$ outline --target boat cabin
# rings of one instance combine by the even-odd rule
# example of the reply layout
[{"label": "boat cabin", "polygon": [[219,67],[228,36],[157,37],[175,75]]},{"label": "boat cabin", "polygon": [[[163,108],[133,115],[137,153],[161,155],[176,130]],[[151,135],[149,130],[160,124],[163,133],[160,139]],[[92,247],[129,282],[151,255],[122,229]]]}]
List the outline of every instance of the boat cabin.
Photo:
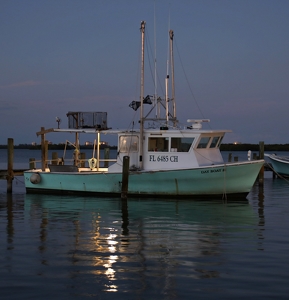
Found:
[{"label": "boat cabin", "polygon": [[182,130],[166,130],[146,129],[143,134],[144,141],[143,145],[142,156],[140,146],[140,131],[124,132],[118,133],[118,153],[117,162],[113,165],[109,167],[109,172],[121,172],[123,157],[130,156],[130,170],[137,170],[141,168],[148,171],[176,169],[185,169],[195,167],[205,166],[223,163],[223,159],[220,150],[220,146],[224,135],[226,131],[203,131],[186,129]]}]

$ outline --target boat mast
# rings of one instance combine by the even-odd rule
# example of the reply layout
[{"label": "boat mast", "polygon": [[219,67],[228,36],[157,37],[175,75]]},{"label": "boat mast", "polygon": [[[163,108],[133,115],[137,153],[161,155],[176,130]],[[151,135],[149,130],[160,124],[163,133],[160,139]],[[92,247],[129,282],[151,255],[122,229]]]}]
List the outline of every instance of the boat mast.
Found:
[{"label": "boat mast", "polygon": [[165,94],[166,110],[166,126],[168,126],[169,120],[169,109],[168,105],[169,101],[168,92],[168,87],[169,75],[167,71],[167,75],[165,81]]},{"label": "boat mast", "polygon": [[145,21],[142,21],[140,30],[141,32],[141,42],[142,46],[141,57],[141,77],[140,96],[140,100],[141,104],[140,109],[140,150],[139,165],[140,169],[142,169],[143,161],[142,163],[143,149],[143,132],[144,128],[143,109],[144,89],[144,47],[145,27]]},{"label": "boat mast", "polygon": [[158,98],[157,95],[157,60],[156,43],[156,19],[155,6],[155,2],[154,4],[154,88],[155,86],[154,95],[154,103],[156,106],[155,118],[158,119],[160,114],[160,104],[157,99]]},{"label": "boat mast", "polygon": [[176,127],[177,120],[176,117],[176,113],[175,96],[175,90],[174,73],[174,64],[173,47],[173,40],[174,34],[173,30],[171,30],[169,31],[170,41],[170,45],[171,63],[171,67],[172,85],[172,99],[171,99],[173,107],[173,126]]}]

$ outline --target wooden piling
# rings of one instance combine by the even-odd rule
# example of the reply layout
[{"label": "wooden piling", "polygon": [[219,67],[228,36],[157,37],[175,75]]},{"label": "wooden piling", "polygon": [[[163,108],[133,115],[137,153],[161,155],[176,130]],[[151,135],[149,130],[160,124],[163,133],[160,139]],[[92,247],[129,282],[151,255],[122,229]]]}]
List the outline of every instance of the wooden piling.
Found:
[{"label": "wooden piling", "polygon": [[52,155],[52,159],[51,164],[53,165],[57,165],[58,163],[58,153],[57,152],[53,152]]},{"label": "wooden piling", "polygon": [[232,153],[229,153],[228,160],[228,162],[231,162],[232,160]]},{"label": "wooden piling", "polygon": [[[258,176],[259,185],[263,185],[264,183],[264,163],[263,166],[262,166]],[[264,143],[265,142],[261,141],[259,143],[259,159],[264,159]]]},{"label": "wooden piling", "polygon": [[45,171],[45,134],[43,133],[45,129],[44,127],[41,127],[41,133],[42,131],[41,136],[41,161],[42,171]]},{"label": "wooden piling", "polygon": [[84,153],[80,153],[80,167],[84,168],[85,166],[86,154]]},{"label": "wooden piling", "polygon": [[13,169],[14,151],[14,142],[12,138],[8,138],[8,146],[7,144],[8,154],[7,171],[7,193],[12,193],[12,182],[14,178]]},{"label": "wooden piling", "polygon": [[29,161],[29,169],[36,169],[36,165],[35,158],[30,158]]},{"label": "wooden piling", "polygon": [[123,159],[122,177],[122,185],[121,198],[127,198],[128,187],[129,171],[129,156],[124,156]]}]

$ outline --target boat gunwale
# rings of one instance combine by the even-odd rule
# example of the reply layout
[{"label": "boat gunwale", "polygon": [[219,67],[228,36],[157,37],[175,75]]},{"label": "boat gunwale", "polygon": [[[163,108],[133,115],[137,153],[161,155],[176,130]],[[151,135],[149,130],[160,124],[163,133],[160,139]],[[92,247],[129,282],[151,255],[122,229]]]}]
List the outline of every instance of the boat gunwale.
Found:
[{"label": "boat gunwale", "polygon": [[289,157],[285,157],[284,155],[284,157],[275,155],[276,154],[263,154],[267,157],[273,160],[274,161],[282,163],[289,164]]},{"label": "boat gunwale", "polygon": [[[153,170],[129,170],[129,173],[132,174],[139,173],[137,174],[144,173],[165,172],[179,172],[181,171],[200,170],[218,168],[235,167],[233,166],[244,165],[256,164],[263,163],[264,165],[265,161],[262,159],[258,159],[260,160],[242,161],[225,163],[219,164],[200,166],[194,168],[178,169],[167,169],[157,170],[159,169]],[[65,171],[59,172],[43,171],[40,169],[32,169],[24,171],[24,175],[26,173],[59,174],[69,174],[73,175],[80,174],[86,175],[99,174],[122,174],[122,172],[110,172],[102,170],[96,171],[98,170],[88,170],[86,171],[82,170],[77,172]]]}]

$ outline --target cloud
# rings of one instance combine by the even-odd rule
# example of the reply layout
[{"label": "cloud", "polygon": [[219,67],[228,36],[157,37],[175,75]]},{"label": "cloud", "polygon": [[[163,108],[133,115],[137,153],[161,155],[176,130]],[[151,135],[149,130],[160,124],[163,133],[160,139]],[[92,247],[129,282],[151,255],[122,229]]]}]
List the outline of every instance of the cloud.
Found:
[{"label": "cloud", "polygon": [[33,80],[29,80],[29,81],[20,82],[11,84],[4,86],[0,86],[1,89],[9,88],[13,88],[16,87],[16,88],[20,87],[35,86],[43,84],[42,82],[38,82]]}]

